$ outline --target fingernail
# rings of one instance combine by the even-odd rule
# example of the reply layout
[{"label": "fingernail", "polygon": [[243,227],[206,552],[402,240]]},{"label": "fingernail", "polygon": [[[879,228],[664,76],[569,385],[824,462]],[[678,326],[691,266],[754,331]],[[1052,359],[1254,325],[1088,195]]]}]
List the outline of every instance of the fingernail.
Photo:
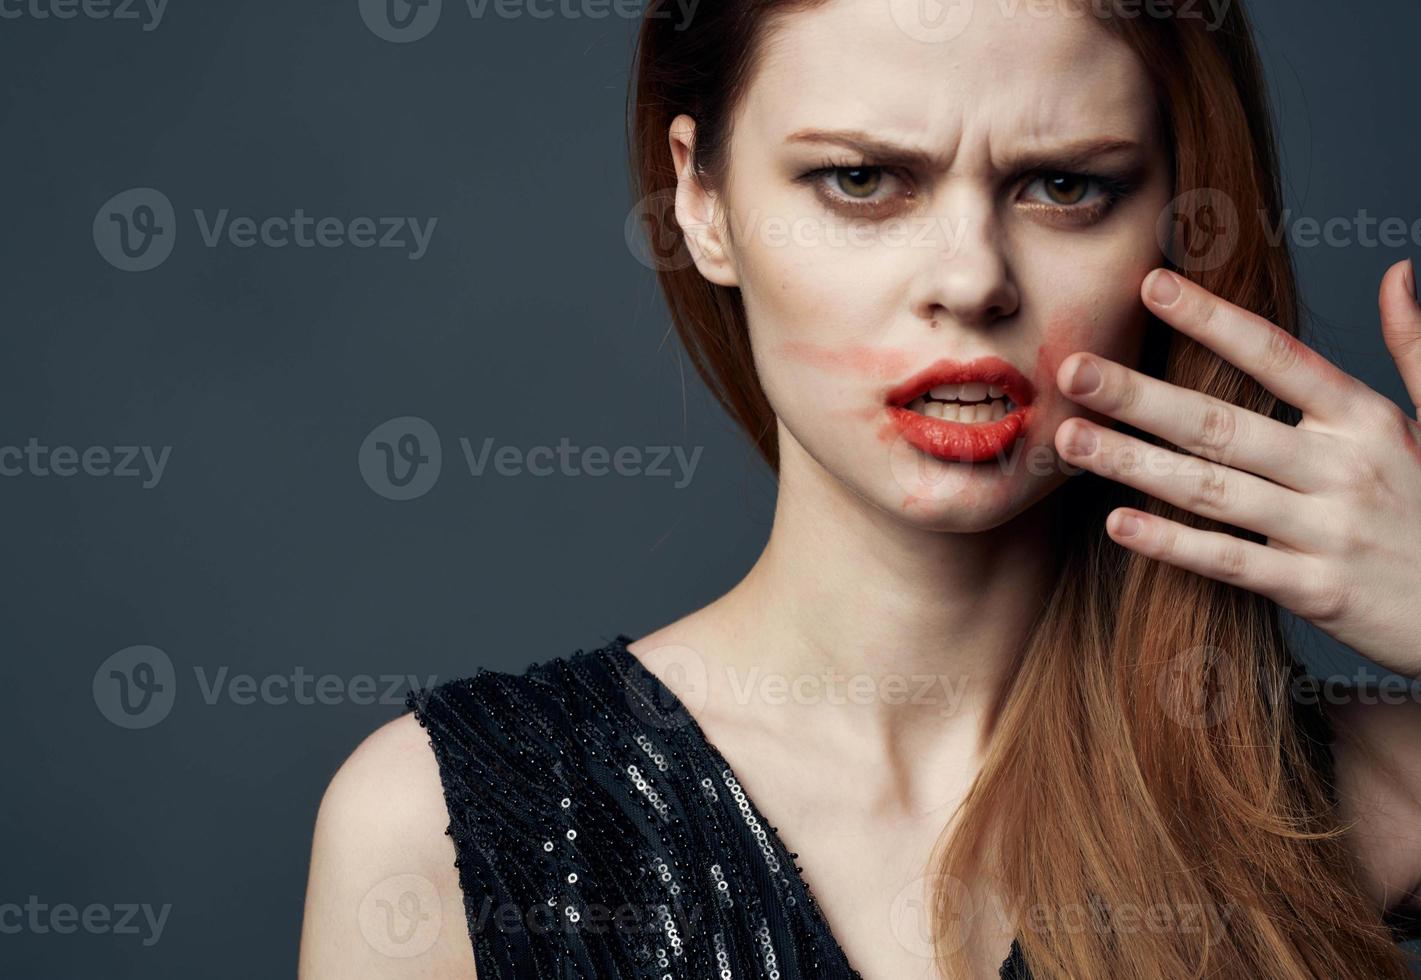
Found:
[{"label": "fingernail", "polygon": [[1072,435],[1067,439],[1067,452],[1073,456],[1083,456],[1091,454],[1096,449],[1097,441],[1096,436],[1088,427],[1077,425]]},{"label": "fingernail", "polygon": [[1141,523],[1138,518],[1131,515],[1124,515],[1118,521],[1116,533],[1117,537],[1131,537],[1137,534],[1141,528]]},{"label": "fingernail", "polygon": [[1150,280],[1148,286],[1148,293],[1153,301],[1158,305],[1167,307],[1177,299],[1181,292],[1181,287],[1175,276],[1166,270],[1156,270],[1150,274]]},{"label": "fingernail", "polygon": [[1068,381],[1068,393],[1077,395],[1086,394],[1096,391],[1102,383],[1101,373],[1094,363],[1090,359],[1081,358]]}]

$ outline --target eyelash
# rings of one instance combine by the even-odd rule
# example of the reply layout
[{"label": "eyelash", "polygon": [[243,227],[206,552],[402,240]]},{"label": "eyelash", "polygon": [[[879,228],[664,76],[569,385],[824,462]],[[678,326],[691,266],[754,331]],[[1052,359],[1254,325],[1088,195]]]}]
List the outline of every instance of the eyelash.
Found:
[{"label": "eyelash", "polygon": [[[1039,180],[1062,177],[1086,180],[1098,186],[1103,194],[1089,204],[1061,205],[1038,201],[1031,202],[1033,209],[1055,213],[1059,216],[1090,223],[1101,218],[1134,190],[1132,181],[1113,176],[1064,170],[1038,169],[1023,175],[1030,178],[1029,186]],[[820,166],[801,175],[799,180],[810,185],[825,204],[844,213],[873,217],[880,215],[892,206],[885,200],[858,200],[827,190],[823,177],[856,170],[878,171],[884,174],[891,174],[911,185],[912,181],[906,178],[899,168],[867,162],[844,163],[826,159]]]}]

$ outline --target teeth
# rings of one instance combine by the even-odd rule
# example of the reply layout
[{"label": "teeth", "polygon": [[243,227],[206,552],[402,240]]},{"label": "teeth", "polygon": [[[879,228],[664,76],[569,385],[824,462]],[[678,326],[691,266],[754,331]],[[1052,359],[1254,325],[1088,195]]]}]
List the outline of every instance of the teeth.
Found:
[{"label": "teeth", "polygon": [[908,410],[931,417],[966,423],[988,422],[1002,419],[1017,406],[1008,398],[997,397],[990,400],[977,402],[939,401],[920,396],[905,406]]},{"label": "teeth", "polygon": [[1003,389],[994,385],[988,385],[988,392],[989,396],[995,399],[997,398],[1001,398],[1005,393]]},{"label": "teeth", "polygon": [[987,384],[979,382],[969,382],[961,385],[961,393],[958,399],[965,402],[976,402],[981,401],[987,396]]},{"label": "teeth", "polygon": [[954,401],[959,400],[960,396],[959,392],[962,386],[957,384],[946,384],[932,388],[929,393],[932,398],[943,401]]}]

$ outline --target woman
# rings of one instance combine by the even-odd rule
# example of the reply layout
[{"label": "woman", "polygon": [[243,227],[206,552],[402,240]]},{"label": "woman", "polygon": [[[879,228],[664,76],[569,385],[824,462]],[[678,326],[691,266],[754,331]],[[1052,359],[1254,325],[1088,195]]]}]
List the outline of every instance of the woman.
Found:
[{"label": "woman", "polygon": [[[1421,712],[1415,705],[1311,700],[1278,626],[1281,605],[1396,673],[1420,676],[1421,428],[1405,411],[1301,345],[1291,260],[1269,237],[1280,211],[1277,167],[1261,75],[1242,6],[961,3],[928,16],[915,0],[743,0],[698,8],[688,27],[653,2],[641,26],[631,143],[640,200],[667,203],[673,244],[657,267],[677,328],[701,375],[779,474],[774,526],[760,560],[728,594],[650,635],[540,662],[520,676],[486,671],[411,697],[412,712],[367,738],[333,779],[318,816],[302,950],[302,977],[1197,977],[1400,978],[1421,869],[1420,775],[1400,764],[1421,749]],[[1414,402],[1421,399],[1421,312],[1409,261],[1387,270],[1379,290],[1383,331]]]}]

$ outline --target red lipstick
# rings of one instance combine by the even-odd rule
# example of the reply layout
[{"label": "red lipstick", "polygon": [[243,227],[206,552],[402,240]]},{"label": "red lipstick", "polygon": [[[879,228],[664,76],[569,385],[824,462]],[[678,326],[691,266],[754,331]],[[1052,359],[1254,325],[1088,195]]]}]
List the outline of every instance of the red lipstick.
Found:
[{"label": "red lipstick", "polygon": [[[1035,396],[1035,388],[1028,378],[1002,358],[991,356],[967,362],[942,359],[891,390],[886,397],[891,425],[906,441],[921,451],[945,461],[979,462],[1002,456],[1024,434],[1031,415],[1030,406]],[[999,387],[1015,405],[1005,417],[993,421],[965,422],[926,415],[905,407],[937,386],[975,383]]]}]

